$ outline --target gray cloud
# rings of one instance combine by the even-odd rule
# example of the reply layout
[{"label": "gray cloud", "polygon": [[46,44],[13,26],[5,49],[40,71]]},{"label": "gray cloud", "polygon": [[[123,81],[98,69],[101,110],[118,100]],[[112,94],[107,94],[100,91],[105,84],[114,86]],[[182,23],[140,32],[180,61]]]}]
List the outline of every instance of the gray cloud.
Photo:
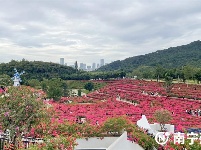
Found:
[{"label": "gray cloud", "polygon": [[77,0],[73,1],[59,0],[55,1],[41,0],[18,0],[6,1],[0,0],[0,62],[7,62],[12,59],[20,59],[24,58],[30,60],[38,60],[58,62],[60,57],[64,57],[67,63],[72,65],[75,61],[89,63],[96,62],[97,64],[102,57],[107,62],[124,59],[128,57],[149,53],[157,50],[189,43],[195,40],[200,40],[201,28],[201,2],[194,0],[190,1],[186,0],[155,0],[150,2],[149,0],[142,1],[138,0],[109,0],[98,0],[94,1],[90,0]]}]

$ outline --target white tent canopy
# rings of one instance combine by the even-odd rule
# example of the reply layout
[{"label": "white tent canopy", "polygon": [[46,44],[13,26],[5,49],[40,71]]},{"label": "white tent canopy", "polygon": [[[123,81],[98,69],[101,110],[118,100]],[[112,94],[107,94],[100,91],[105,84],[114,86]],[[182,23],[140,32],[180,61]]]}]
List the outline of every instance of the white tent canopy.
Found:
[{"label": "white tent canopy", "polygon": [[137,121],[137,124],[140,128],[147,129],[150,134],[154,134],[154,132],[151,127],[149,123],[148,122],[148,121],[145,115],[144,116],[143,114],[141,119]]},{"label": "white tent canopy", "polygon": [[143,114],[141,119],[137,121],[137,125],[141,128],[147,129],[151,129],[150,124],[149,124],[147,119],[145,115],[144,116]]}]

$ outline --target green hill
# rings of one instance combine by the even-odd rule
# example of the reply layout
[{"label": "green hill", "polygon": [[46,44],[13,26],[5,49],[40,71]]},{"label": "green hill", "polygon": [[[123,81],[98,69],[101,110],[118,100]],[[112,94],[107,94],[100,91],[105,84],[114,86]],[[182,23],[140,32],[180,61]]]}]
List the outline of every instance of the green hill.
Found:
[{"label": "green hill", "polygon": [[12,60],[11,62],[7,63],[1,63],[0,66],[0,75],[2,74],[6,74],[12,77],[14,73],[14,68],[15,68],[19,71],[17,72],[25,71],[25,73],[26,74],[22,75],[22,79],[24,78],[28,80],[29,79],[36,79],[41,80],[44,78],[48,79],[53,78],[65,78],[72,74],[76,72],[72,67],[64,66],[54,63],[38,61],[25,61],[27,60],[18,61]]},{"label": "green hill", "polygon": [[175,68],[183,66],[188,64],[193,66],[200,67],[201,69],[201,41],[195,41],[189,44],[175,47],[171,47],[167,49],[162,50],[158,50],[158,51],[143,55],[131,57],[124,60],[118,60],[114,62],[104,66],[98,69],[98,71],[110,71],[117,70],[121,69],[125,71],[131,71],[136,68],[140,66],[152,66],[152,67],[160,65],[165,68]]}]

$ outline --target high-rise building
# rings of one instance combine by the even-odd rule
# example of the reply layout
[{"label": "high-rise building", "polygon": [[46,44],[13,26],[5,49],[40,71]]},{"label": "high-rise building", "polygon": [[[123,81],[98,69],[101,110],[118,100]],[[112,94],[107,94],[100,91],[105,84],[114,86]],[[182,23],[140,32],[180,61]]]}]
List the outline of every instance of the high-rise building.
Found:
[{"label": "high-rise building", "polygon": [[82,70],[86,70],[86,64],[82,63],[80,63],[80,67],[78,67]]},{"label": "high-rise building", "polygon": [[104,66],[104,59],[100,59],[100,67]]},{"label": "high-rise building", "polygon": [[99,68],[99,64],[97,64],[97,68]]},{"label": "high-rise building", "polygon": [[92,70],[93,72],[96,68],[96,63],[93,63],[92,66]]},{"label": "high-rise building", "polygon": [[60,65],[64,65],[64,58],[60,58]]},{"label": "high-rise building", "polygon": [[86,70],[86,64],[83,65],[84,70]]},{"label": "high-rise building", "polygon": [[81,69],[81,71],[83,67],[83,63],[80,63],[80,65],[79,69]]}]

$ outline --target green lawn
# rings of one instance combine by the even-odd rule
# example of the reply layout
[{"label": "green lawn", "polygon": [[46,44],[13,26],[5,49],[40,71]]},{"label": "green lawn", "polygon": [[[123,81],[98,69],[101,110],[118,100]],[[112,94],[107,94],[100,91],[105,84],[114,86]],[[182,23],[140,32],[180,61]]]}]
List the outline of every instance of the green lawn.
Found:
[{"label": "green lawn", "polygon": [[[186,85],[187,83],[190,84],[197,84],[197,81],[195,80],[196,81],[192,80],[186,80]],[[173,82],[174,83],[183,83],[181,80],[178,82],[179,81],[174,79]],[[150,81],[157,81],[157,79],[145,79],[143,80]],[[166,82],[165,81],[164,79],[162,79],[158,81],[162,82]]]},{"label": "green lawn", "polygon": [[[88,82],[94,82],[92,81],[88,81],[74,80],[67,80],[66,83],[67,81],[68,89],[84,89],[84,85]],[[107,84],[103,82],[97,83],[99,82],[95,82],[94,85],[94,89],[96,90],[101,88],[107,85]]]}]

